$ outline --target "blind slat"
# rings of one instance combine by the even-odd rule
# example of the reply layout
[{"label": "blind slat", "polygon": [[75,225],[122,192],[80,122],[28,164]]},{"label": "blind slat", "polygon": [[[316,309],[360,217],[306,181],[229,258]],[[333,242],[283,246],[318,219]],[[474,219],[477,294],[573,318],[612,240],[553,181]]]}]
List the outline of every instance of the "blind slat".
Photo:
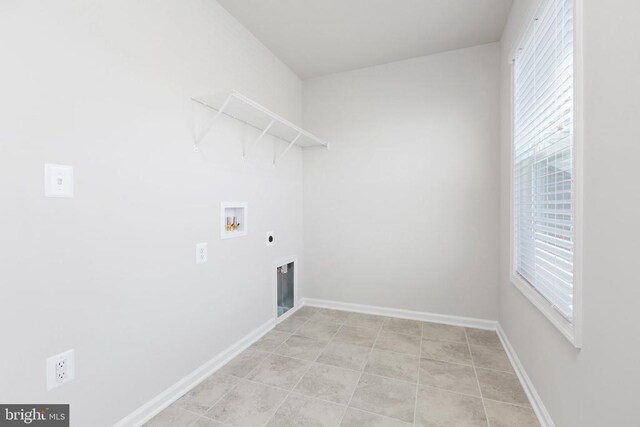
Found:
[{"label": "blind slat", "polygon": [[574,103],[573,48],[573,0],[543,0],[536,20],[524,38],[514,62],[514,156],[513,160],[515,264],[516,272],[526,280],[564,316],[571,321],[573,314],[573,193],[574,189],[573,138]]}]

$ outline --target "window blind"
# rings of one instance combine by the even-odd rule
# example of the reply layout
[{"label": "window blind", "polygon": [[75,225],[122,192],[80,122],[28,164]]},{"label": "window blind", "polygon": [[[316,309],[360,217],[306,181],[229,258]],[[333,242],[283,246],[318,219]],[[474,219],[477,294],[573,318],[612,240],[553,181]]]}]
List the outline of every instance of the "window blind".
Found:
[{"label": "window blind", "polygon": [[574,162],[573,157],[574,129],[573,4],[573,0],[543,0],[536,17],[525,36],[514,60],[514,157],[513,161],[514,205],[514,264],[516,272],[550,302],[554,308],[571,322],[573,314],[573,265],[574,257],[573,218]]}]

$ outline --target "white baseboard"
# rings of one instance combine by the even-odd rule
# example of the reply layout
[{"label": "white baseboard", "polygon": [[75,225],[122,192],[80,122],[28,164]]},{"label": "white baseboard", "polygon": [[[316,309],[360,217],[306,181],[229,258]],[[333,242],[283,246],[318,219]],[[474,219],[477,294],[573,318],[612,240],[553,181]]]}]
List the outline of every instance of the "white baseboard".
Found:
[{"label": "white baseboard", "polygon": [[269,320],[188,375],[155,397],[115,424],[114,427],[126,427],[141,426],[216,371],[267,333],[278,323],[282,321],[304,306],[310,306],[377,315],[387,316],[483,329],[494,330],[498,333],[512,365],[522,384],[542,427],[555,427],[554,423],[501,326],[497,321],[414,311],[324,300],[307,298],[302,298],[296,306],[280,318]]},{"label": "white baseboard", "polygon": [[400,309],[382,307],[340,302],[309,298],[303,298],[303,305],[325,308],[369,314],[387,316],[415,320],[469,327],[491,330],[496,330],[498,325],[498,321],[482,319],[438,314]]},{"label": "white baseboard", "polygon": [[525,370],[501,325],[498,323],[497,331],[513,367],[527,395],[535,413],[542,427],[556,427],[541,398],[537,392],[531,380]]},{"label": "white baseboard", "polygon": [[500,338],[516,373],[531,403],[535,413],[542,427],[555,427],[555,425],[535,388],[501,326],[498,321],[446,315],[382,307],[364,305],[316,299],[306,298],[302,300],[302,305],[347,311],[417,320],[490,330],[495,330]]},{"label": "white baseboard", "polygon": [[266,322],[235,343],[155,397],[115,424],[114,427],[127,427],[140,426],[152,418],[220,368],[259,339],[276,325],[275,319],[271,319]]},{"label": "white baseboard", "polygon": [[276,324],[281,322],[293,314],[305,304],[301,300],[297,305],[288,311],[277,319],[271,319],[260,326],[176,383],[149,401],[115,424],[114,427],[127,427],[140,426],[148,421],[183,395],[219,369],[271,330]]}]

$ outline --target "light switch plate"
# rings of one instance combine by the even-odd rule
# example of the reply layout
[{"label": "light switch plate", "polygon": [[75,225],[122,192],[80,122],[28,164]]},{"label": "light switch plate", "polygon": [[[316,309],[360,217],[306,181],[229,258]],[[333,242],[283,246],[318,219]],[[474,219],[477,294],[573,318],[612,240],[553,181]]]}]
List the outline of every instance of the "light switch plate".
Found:
[{"label": "light switch plate", "polygon": [[208,246],[206,242],[202,242],[204,243],[198,243],[196,246],[196,264],[199,264],[206,263],[208,259]]},{"label": "light switch plate", "polygon": [[45,164],[45,197],[51,197],[70,198],[74,196],[74,185],[73,170],[72,166],[52,164]]}]

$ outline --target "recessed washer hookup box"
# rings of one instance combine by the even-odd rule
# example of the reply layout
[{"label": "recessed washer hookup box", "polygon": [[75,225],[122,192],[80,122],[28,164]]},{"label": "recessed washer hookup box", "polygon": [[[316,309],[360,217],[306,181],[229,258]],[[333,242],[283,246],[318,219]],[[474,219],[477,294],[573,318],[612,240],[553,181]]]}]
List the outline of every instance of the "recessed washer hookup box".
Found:
[{"label": "recessed washer hookup box", "polygon": [[19,426],[42,427],[69,427],[70,409],[69,404],[0,404],[0,427],[15,427]]}]

